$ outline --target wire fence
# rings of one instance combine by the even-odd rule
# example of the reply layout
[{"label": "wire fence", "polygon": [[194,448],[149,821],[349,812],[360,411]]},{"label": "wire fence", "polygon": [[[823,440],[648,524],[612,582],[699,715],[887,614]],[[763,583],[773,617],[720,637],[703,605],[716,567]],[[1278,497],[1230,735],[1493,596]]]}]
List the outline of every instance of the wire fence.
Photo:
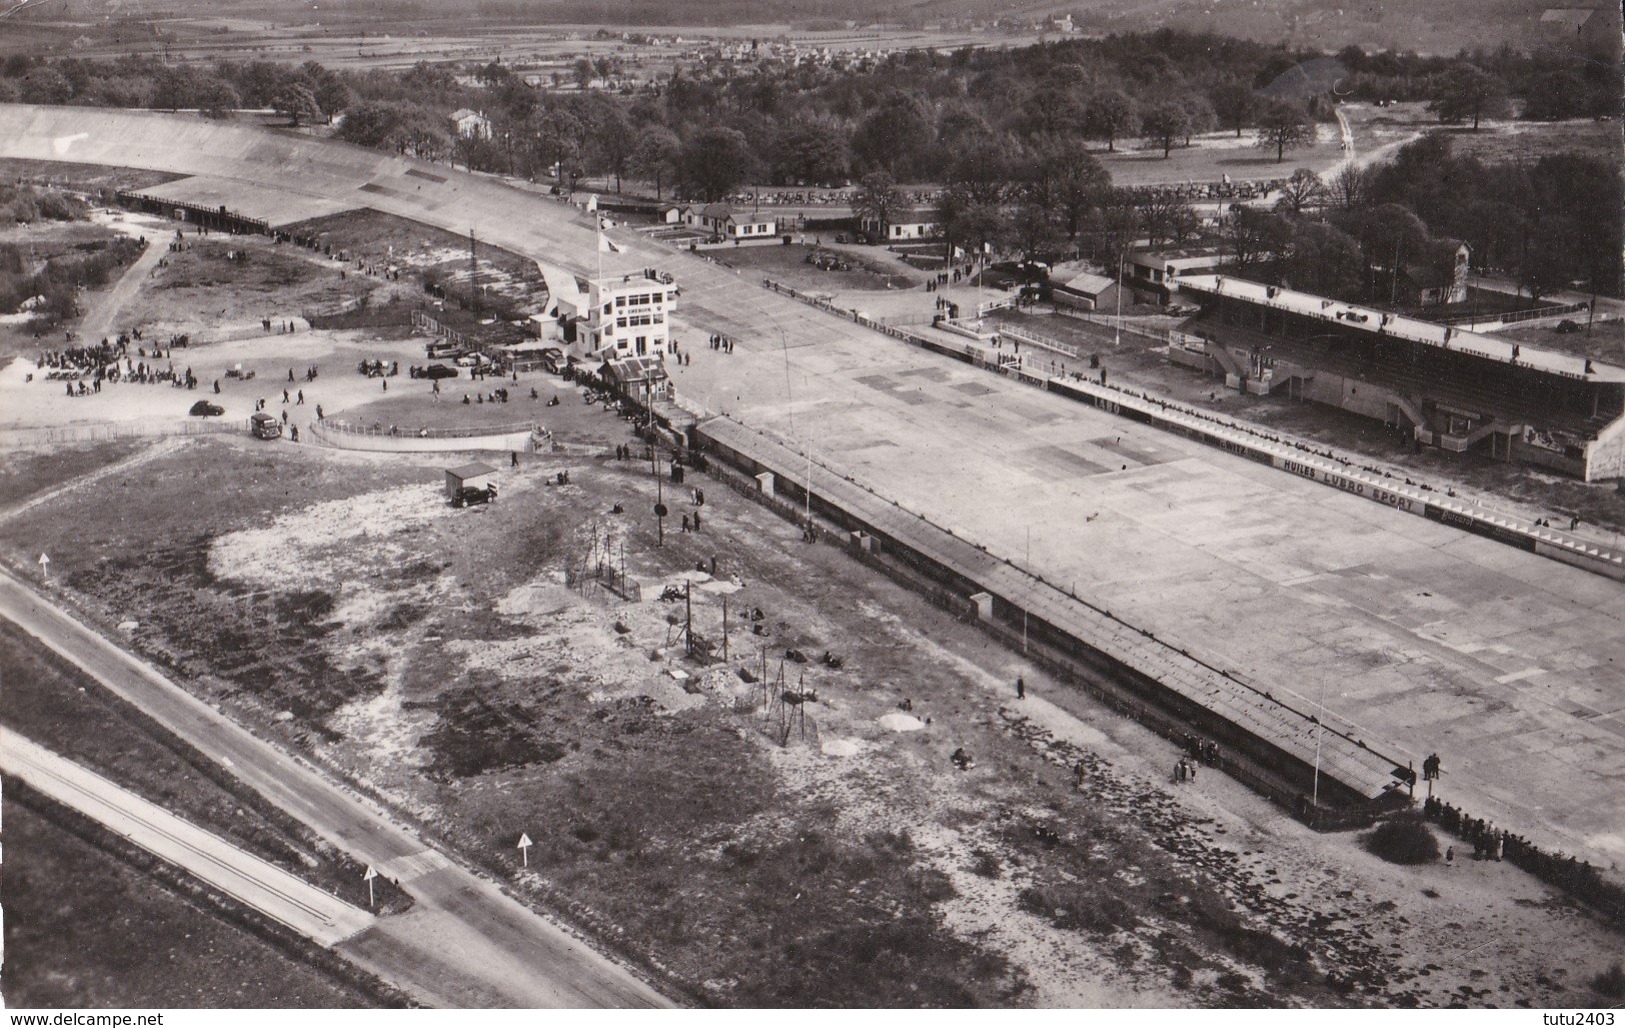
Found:
[{"label": "wire fence", "polygon": [[0,447],[10,447],[67,443],[111,441],[121,439],[247,433],[250,425],[246,420],[199,419],[195,421],[134,421],[8,429],[0,430]]},{"label": "wire fence", "polygon": [[385,425],[379,422],[359,424],[331,418],[320,422],[323,433],[378,437],[436,439],[461,439],[482,437],[505,436],[526,433],[538,435],[544,431],[539,422],[518,422],[504,425],[436,428],[424,427],[404,429],[397,425]]}]

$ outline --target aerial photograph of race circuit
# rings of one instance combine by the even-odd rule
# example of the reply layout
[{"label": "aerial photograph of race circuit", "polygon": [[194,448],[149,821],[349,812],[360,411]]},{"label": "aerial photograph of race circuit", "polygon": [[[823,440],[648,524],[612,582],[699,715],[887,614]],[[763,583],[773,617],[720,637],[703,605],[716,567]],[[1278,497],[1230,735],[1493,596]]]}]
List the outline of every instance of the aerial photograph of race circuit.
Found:
[{"label": "aerial photograph of race circuit", "polygon": [[1562,1009],[1606,1027],[1625,994],[1625,184],[1620,4],[1609,0],[262,0],[0,0],[0,996],[9,1011],[429,1010],[660,1009],[1127,1011]]}]

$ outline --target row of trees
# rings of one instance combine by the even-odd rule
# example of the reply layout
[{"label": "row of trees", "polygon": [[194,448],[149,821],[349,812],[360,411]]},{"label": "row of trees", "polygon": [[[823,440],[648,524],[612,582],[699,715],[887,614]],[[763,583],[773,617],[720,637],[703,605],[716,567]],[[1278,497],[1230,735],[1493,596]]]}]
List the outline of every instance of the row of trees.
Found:
[{"label": "row of trees", "polygon": [[1393,300],[1394,269],[1421,268],[1441,276],[1449,273],[1460,241],[1470,245],[1474,268],[1507,274],[1535,298],[1572,285],[1607,295],[1622,294],[1622,213],[1625,209],[1625,188],[1605,161],[1577,153],[1550,154],[1527,164],[1486,162],[1454,154],[1450,137],[1433,135],[1403,147],[1393,161],[1368,169],[1348,167],[1328,182],[1304,168],[1291,176],[1274,211],[1237,206],[1222,221],[1221,237],[1233,266],[1249,277],[1348,299]]}]

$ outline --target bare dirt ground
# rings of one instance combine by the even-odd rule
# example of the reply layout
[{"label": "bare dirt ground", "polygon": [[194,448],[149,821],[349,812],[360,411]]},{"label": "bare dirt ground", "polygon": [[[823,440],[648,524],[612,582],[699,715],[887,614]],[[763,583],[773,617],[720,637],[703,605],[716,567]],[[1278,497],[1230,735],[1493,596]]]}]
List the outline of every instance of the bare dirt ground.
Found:
[{"label": "bare dirt ground", "polygon": [[[497,505],[459,512],[446,507],[435,468],[370,456],[192,441],[146,473],[184,488],[145,504],[139,525],[112,514],[138,479],[101,478],[76,495],[73,522],[46,503],[8,525],[6,557],[15,561],[47,546],[63,555],[54,569],[110,619],[141,609],[136,645],[251,725],[360,780],[471,859],[712,1003],[966,1005],[1579,1004],[1618,936],[1511,866],[1462,862],[1402,871],[1366,855],[1351,837],[1311,834],[1214,771],[1179,789],[1164,785],[1175,749],[1032,669],[953,619],[827,547],[799,543],[795,528],[706,477],[661,490],[675,510],[657,547],[646,463],[580,462],[561,488],[544,461],[504,475]],[[661,587],[691,578],[696,632],[720,645],[723,596],[729,601],[731,662],[707,666],[686,658]],[[642,585],[642,602],[566,581],[602,560]],[[816,692],[781,747],[785,687]],[[700,533],[679,530],[694,485],[707,492]],[[527,872],[515,868],[518,832],[536,839]],[[767,700],[738,670],[760,671],[766,654]],[[946,758],[962,746],[976,765],[961,773]],[[1025,673],[1030,697],[1018,702],[1009,683]],[[843,659],[839,670],[818,662],[827,649]]]}]

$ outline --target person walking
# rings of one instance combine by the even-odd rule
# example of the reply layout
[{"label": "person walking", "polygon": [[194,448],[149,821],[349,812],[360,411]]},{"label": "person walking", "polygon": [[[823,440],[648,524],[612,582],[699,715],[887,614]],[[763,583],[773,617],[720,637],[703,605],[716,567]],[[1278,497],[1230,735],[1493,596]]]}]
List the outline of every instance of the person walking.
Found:
[{"label": "person walking", "polygon": [[1026,694],[1026,688],[1023,676],[1018,676],[1016,683],[1016,690],[1018,699],[1024,699]]},{"label": "person walking", "polygon": [[296,405],[305,405],[305,400],[302,389],[297,391],[297,396]]},{"label": "person walking", "polygon": [[516,450],[510,452],[510,468],[518,468],[519,464],[519,457]]}]

